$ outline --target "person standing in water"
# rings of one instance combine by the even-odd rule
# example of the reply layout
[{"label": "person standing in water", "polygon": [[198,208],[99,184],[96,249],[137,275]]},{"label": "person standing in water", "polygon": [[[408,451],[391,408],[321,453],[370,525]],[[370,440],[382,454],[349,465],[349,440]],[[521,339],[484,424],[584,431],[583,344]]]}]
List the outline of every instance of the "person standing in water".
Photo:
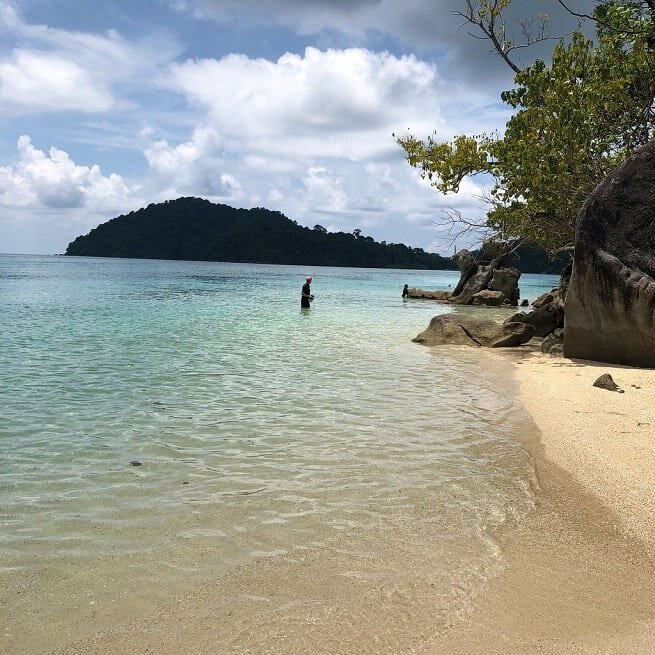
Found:
[{"label": "person standing in water", "polygon": [[407,297],[409,293],[408,284],[405,284],[402,291],[402,297],[405,298]]},{"label": "person standing in water", "polygon": [[314,297],[311,293],[310,285],[312,281],[312,276],[307,276],[301,292],[301,308],[310,308],[310,304]]}]

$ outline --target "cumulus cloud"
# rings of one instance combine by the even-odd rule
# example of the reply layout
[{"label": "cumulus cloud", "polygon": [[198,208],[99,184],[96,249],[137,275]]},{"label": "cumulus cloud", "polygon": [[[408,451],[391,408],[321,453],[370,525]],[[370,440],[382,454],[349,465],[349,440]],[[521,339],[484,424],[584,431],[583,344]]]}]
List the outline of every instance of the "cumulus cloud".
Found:
[{"label": "cumulus cloud", "polygon": [[391,133],[408,125],[419,131],[428,131],[443,122],[441,115],[441,96],[447,92],[440,85],[436,67],[412,56],[396,57],[387,53],[376,53],[363,49],[326,50],[307,48],[304,55],[286,54],[274,62],[262,59],[251,59],[243,55],[229,55],[219,60],[189,61],[172,66],[171,84],[192,102],[204,109],[216,131],[238,142],[250,140],[252,151],[283,153],[289,156],[327,156],[355,158],[369,158],[394,148]]},{"label": "cumulus cloud", "polygon": [[15,5],[5,0],[0,0],[0,27],[4,32],[5,47],[0,49],[0,115],[34,114],[44,112],[73,110],[86,113],[104,112],[129,108],[133,104],[117,91],[119,87],[134,84],[145,77],[152,77],[180,51],[171,35],[155,34],[130,42],[113,29],[100,34],[64,30],[24,22]]},{"label": "cumulus cloud", "polygon": [[[50,115],[31,136],[20,136],[16,160],[0,167],[0,207],[17,216],[55,225],[62,235],[67,221],[71,238],[119,213],[183,195],[194,195],[241,207],[266,206],[310,227],[318,223],[335,230],[359,228],[376,238],[425,246],[439,233],[434,224],[445,208],[454,207],[469,215],[483,210],[475,197],[483,192],[475,183],[463,183],[459,195],[444,197],[419,180],[418,172],[409,167],[391,133],[411,132],[423,138],[436,129],[440,139],[504,125],[506,110],[496,102],[498,87],[489,92],[484,84],[468,85],[436,55],[397,54],[382,47],[384,34],[408,42],[422,30],[427,35],[431,28],[445,50],[454,42],[458,53],[467,54],[463,43],[479,46],[443,22],[447,0],[317,0],[316,4],[285,0],[176,0],[176,8],[217,22],[275,23],[309,35],[337,31],[361,47],[309,47],[270,60],[236,53],[180,61],[177,40],[161,29],[129,37],[105,26],[93,33],[26,23],[14,3],[0,0],[0,26],[6,37],[0,47],[0,115],[16,125],[9,142],[25,131],[24,117],[53,112],[64,129],[56,135],[61,148],[48,148],[55,129]],[[98,115],[81,126],[77,115],[63,112],[81,112]],[[160,105],[151,101],[161,93],[172,102]]]},{"label": "cumulus cloud", "polygon": [[[476,30],[468,26],[460,15],[465,5],[464,0],[334,0],[314,0],[310,2],[299,2],[295,0],[269,0],[263,3],[259,0],[177,0],[171,4],[179,11],[187,11],[200,18],[207,18],[222,23],[273,25],[289,28],[302,34],[315,36],[330,31],[361,44],[392,38],[409,49],[440,50],[441,56],[448,60],[450,76],[469,79],[494,86],[502,79],[511,84],[512,74],[500,60],[490,54],[490,45],[487,41],[468,36]],[[541,16],[548,16],[549,24],[548,33],[554,36],[564,35],[577,27],[578,19],[563,9],[556,0],[534,0],[530,3],[513,2],[506,11],[508,33],[516,43],[522,42],[524,26],[537,25]],[[544,48],[534,48],[516,54],[527,64],[537,56],[546,57],[552,48],[552,43]],[[594,0],[572,0],[567,4],[577,12],[588,12],[594,7]]]},{"label": "cumulus cloud", "polygon": [[24,135],[17,140],[18,160],[14,165],[0,166],[0,205],[32,209],[78,209],[86,207],[92,209],[127,206],[130,199],[130,192],[122,177],[113,173],[106,178],[96,164],[90,167],[75,164],[66,152],[52,147],[47,154],[33,146],[29,137]]},{"label": "cumulus cloud", "polygon": [[170,85],[206,116],[202,126],[195,129],[190,139],[179,144],[155,138],[153,133],[143,133],[150,141],[144,150],[153,174],[170,194],[203,194],[213,200],[247,206],[263,205],[278,209],[310,227],[318,221],[334,229],[346,229],[350,225],[378,228],[390,223],[410,220],[416,229],[430,225],[439,207],[457,204],[472,208],[474,187],[463,185],[461,194],[444,200],[426,185],[417,184],[417,173],[408,167],[392,134],[408,128],[422,136],[438,127],[445,138],[473,125],[479,128],[482,113],[499,111],[487,105],[489,97],[468,93],[469,114],[447,108],[462,90],[443,84],[436,66],[411,56],[400,57],[359,48],[340,50],[307,48],[303,55],[287,54],[273,61],[231,54],[220,59],[191,60],[171,66]]}]

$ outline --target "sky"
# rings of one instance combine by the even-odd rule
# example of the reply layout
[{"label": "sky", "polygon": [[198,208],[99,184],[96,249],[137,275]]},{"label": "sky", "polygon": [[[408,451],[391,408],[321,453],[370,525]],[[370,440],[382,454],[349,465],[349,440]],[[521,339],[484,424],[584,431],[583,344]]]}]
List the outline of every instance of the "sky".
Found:
[{"label": "sky", "polygon": [[[512,72],[455,12],[463,10],[464,0],[103,0],[0,0],[0,253],[62,254],[71,240],[118,215],[182,196],[195,196],[236,207],[263,207],[281,212],[301,225],[350,232],[356,229],[377,240],[405,244],[446,255],[471,243],[453,233],[444,217],[454,209],[472,220],[484,215],[485,179],[465,180],[458,194],[445,196],[430,187],[408,163],[392,134],[435,135],[444,141],[458,134],[501,133],[510,113],[499,100],[501,91],[512,87]],[[551,35],[566,34],[578,22],[554,0],[513,0],[508,17],[510,28],[519,31],[519,19],[549,14]],[[572,0],[566,4],[578,11],[589,11],[594,0]],[[543,53],[522,50],[522,65]]]}]

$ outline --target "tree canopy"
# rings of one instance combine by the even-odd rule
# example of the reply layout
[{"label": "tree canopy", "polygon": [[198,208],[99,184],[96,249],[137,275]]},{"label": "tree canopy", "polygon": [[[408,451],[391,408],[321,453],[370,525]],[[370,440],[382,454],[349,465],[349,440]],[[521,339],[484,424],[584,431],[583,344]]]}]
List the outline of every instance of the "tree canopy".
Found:
[{"label": "tree canopy", "polygon": [[387,268],[430,269],[457,269],[452,259],[402,244],[384,244],[362,235],[358,228],[351,233],[333,232],[318,224],[312,229],[299,225],[279,212],[262,208],[238,209],[197,198],[178,198],[141,209],[112,219],[77,238],[68,245],[65,255],[263,263]]},{"label": "tree canopy", "polygon": [[[522,69],[508,61],[515,73],[515,88],[501,93],[501,100],[516,111],[507,122],[504,134],[460,135],[449,141],[441,141],[435,133],[424,140],[408,134],[398,138],[410,165],[421,169],[423,177],[442,193],[457,192],[464,177],[485,173],[493,178],[486,223],[501,240],[528,238],[551,252],[572,244],[577,213],[586,197],[605,176],[636,149],[653,138],[654,123],[653,102],[655,97],[654,14],[653,3],[623,0],[600,2],[595,10],[596,36],[592,41],[578,31],[565,41],[561,39],[554,48],[550,64],[540,60]],[[467,0],[470,21],[481,28],[507,61],[512,47],[498,27],[502,22],[502,12],[512,0],[479,0],[477,5]]]}]

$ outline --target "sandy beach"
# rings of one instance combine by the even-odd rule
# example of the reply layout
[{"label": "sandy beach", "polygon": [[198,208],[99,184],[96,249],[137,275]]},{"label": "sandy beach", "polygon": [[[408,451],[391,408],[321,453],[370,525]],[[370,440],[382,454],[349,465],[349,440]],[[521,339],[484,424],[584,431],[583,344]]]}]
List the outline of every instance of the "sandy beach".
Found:
[{"label": "sandy beach", "polygon": [[[514,361],[514,375],[520,400],[538,429],[538,442],[528,438],[524,444],[534,458],[539,485],[539,506],[527,524],[500,537],[508,564],[503,574],[492,581],[465,622],[436,644],[433,653],[647,654],[655,652],[655,520],[653,492],[655,480],[655,371],[508,350],[486,353],[498,362]],[[592,386],[602,373],[609,373],[624,393],[613,392]]]},{"label": "sandy beach", "polygon": [[[655,370],[608,365],[601,363],[544,356],[538,353],[531,353],[515,363],[521,401],[539,429],[544,457],[570,474],[585,488],[615,513],[621,533],[650,542],[655,540],[655,404]],[[593,382],[603,373],[609,373],[623,393],[606,391],[593,386]]]},{"label": "sandy beach", "polygon": [[[517,437],[534,462],[537,505],[527,517],[490,535],[504,563],[472,597],[467,589],[453,589],[450,616],[436,616],[428,546],[436,536],[425,532],[414,535],[418,549],[384,548],[384,534],[370,533],[370,552],[378,554],[369,562],[359,562],[371,579],[363,587],[360,579],[333,575],[354,554],[338,546],[313,549],[292,560],[267,560],[181,593],[147,618],[128,620],[85,638],[74,638],[52,652],[63,654],[194,653],[304,653],[461,655],[542,654],[655,654],[655,527],[653,491],[655,479],[655,371],[549,357],[527,349],[479,351],[485,365],[525,407],[525,427]],[[601,373],[609,373],[625,393],[612,392],[591,386]],[[402,571],[402,578],[380,586],[375,581],[387,569]],[[433,516],[439,509],[427,504],[420,510]]]}]

